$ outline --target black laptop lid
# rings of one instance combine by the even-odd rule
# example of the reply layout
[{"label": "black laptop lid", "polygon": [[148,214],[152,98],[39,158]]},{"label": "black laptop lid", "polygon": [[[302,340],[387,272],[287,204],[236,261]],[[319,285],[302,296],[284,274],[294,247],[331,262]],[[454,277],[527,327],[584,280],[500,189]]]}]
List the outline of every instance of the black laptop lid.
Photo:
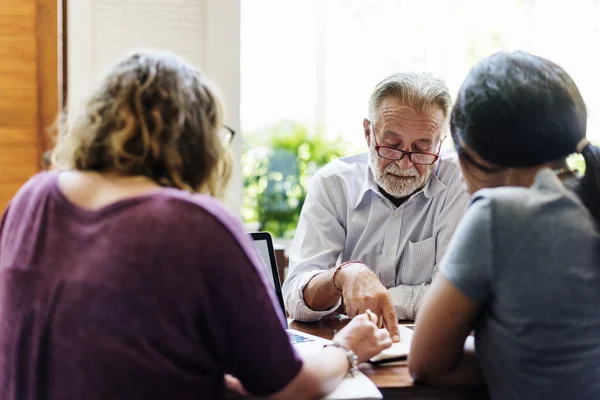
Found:
[{"label": "black laptop lid", "polygon": [[280,280],[273,244],[271,235],[267,232],[254,232],[250,234],[257,249],[262,262],[262,266],[265,273],[269,279],[279,301],[281,309],[286,316],[281,287]]}]

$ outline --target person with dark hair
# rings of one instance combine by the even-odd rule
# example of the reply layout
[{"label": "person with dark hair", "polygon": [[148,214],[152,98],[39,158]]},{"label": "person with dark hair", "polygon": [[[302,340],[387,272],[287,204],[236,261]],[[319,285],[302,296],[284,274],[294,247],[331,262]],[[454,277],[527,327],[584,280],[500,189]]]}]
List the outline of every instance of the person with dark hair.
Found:
[{"label": "person with dark hair", "polygon": [[33,176],[12,200],[0,223],[0,393],[3,400],[136,399],[211,399],[224,397],[225,385],[272,399],[310,399],[324,396],[335,388],[355,363],[367,360],[392,344],[388,331],[378,328],[376,316],[359,315],[335,336],[333,344],[302,360],[290,344],[283,315],[258,265],[259,255],[237,219],[215,199],[225,188],[228,175],[226,145],[233,132],[222,124],[222,104],[215,87],[204,74],[184,60],[170,53],[136,52],[116,65],[62,129],[52,156],[54,170]]},{"label": "person with dark hair", "polygon": [[[461,87],[451,115],[451,127],[465,181],[472,196],[470,205],[452,240],[437,277],[424,300],[416,325],[409,361],[409,369],[416,380],[438,385],[487,384],[493,399],[594,399],[600,398],[600,204],[600,150],[586,139],[586,108],[577,86],[563,69],[551,61],[523,52],[501,52],[484,59],[473,68]],[[581,152],[587,168],[583,176],[568,167],[565,157]],[[474,345],[469,334],[474,329]]]}]

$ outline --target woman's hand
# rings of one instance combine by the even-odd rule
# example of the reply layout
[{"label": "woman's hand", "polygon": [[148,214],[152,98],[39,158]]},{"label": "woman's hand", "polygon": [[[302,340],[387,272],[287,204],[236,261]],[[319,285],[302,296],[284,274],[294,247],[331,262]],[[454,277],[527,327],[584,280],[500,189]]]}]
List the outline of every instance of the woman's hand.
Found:
[{"label": "woman's hand", "polygon": [[388,348],[393,344],[389,332],[385,329],[379,329],[377,326],[377,316],[367,310],[367,313],[359,315],[352,319],[347,325],[334,336],[333,341],[342,345],[353,351],[357,355],[359,363],[364,362]]}]

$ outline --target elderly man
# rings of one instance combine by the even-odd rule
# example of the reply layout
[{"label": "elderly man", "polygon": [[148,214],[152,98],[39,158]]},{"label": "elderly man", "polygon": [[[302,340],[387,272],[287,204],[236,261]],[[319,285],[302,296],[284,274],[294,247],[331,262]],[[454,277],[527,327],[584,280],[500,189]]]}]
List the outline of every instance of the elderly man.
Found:
[{"label": "elderly man", "polygon": [[369,151],[364,154],[337,159],[320,170],[311,180],[290,253],[290,273],[283,287],[286,307],[292,318],[311,322],[336,311],[343,302],[347,315],[352,317],[369,309],[380,317],[381,321],[394,336],[398,333],[397,319],[414,319],[424,294],[437,271],[437,267],[466,208],[468,199],[456,160],[452,155],[440,155],[440,149],[448,128],[448,116],[452,101],[444,81],[427,73],[399,73],[387,77],[377,85],[370,98],[368,118],[363,121],[364,134]]}]

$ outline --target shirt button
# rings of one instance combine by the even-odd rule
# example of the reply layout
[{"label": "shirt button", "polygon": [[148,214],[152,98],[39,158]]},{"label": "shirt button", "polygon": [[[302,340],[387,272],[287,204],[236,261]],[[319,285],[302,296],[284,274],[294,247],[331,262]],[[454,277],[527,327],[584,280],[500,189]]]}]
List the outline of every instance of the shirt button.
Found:
[{"label": "shirt button", "polygon": [[389,251],[385,254],[389,257],[391,257],[393,255],[392,251]]}]

